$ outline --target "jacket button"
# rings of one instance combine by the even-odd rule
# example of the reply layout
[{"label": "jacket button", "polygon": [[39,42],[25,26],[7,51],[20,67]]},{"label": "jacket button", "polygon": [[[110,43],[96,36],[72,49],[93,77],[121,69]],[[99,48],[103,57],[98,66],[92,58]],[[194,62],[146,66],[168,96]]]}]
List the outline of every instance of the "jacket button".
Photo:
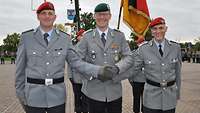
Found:
[{"label": "jacket button", "polygon": [[46,54],[49,54],[49,51],[46,51]]},{"label": "jacket button", "polygon": [[160,65],[164,66],[166,64],[163,63]]},{"label": "jacket button", "polygon": [[47,62],[46,61],[46,65],[49,65],[51,63]]},{"label": "jacket button", "polygon": [[46,76],[49,76],[49,74],[46,74]]}]

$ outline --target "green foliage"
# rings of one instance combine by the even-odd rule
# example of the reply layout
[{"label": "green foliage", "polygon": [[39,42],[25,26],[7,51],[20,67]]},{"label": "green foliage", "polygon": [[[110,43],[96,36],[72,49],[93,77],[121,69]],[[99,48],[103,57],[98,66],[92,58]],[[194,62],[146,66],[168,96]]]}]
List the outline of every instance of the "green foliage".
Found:
[{"label": "green foliage", "polygon": [[[148,41],[149,41],[153,38],[151,32],[149,28],[147,32],[146,31],[145,40]],[[138,38],[134,33],[133,31],[130,35],[130,38],[134,40],[135,42]]]},{"label": "green foliage", "polygon": [[194,46],[194,50],[196,51],[200,51],[200,41],[198,42],[196,42]]},{"label": "green foliage", "polygon": [[128,42],[129,46],[131,50],[134,50],[138,48],[138,47],[135,41],[131,40],[129,41]]},{"label": "green foliage", "polygon": [[145,39],[146,41],[150,41],[153,37],[151,33],[151,30],[149,28],[147,32],[146,31]]},{"label": "green foliage", "polygon": [[[137,43],[136,42],[138,38],[134,33],[133,31],[130,35],[130,38],[133,40],[129,41],[129,45],[131,49],[132,50],[137,49]],[[148,31],[146,33],[145,37],[145,41],[149,41],[153,38],[151,32],[149,28]]]},{"label": "green foliage", "polygon": [[87,31],[87,30],[92,29],[94,29],[96,27],[96,23],[94,17],[93,19],[93,14],[90,12],[91,13],[87,12],[83,12],[85,13],[81,14],[80,20],[80,24],[81,28],[82,28]]},{"label": "green foliage", "polygon": [[3,40],[3,45],[2,46],[3,50],[15,52],[17,51],[17,47],[20,39],[20,34],[16,33],[14,33],[10,35],[8,33],[7,37]]}]

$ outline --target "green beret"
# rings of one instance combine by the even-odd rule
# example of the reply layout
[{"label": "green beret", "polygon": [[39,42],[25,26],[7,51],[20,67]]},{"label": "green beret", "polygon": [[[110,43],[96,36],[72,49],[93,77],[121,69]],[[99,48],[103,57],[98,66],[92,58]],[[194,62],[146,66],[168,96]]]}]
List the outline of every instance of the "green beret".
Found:
[{"label": "green beret", "polygon": [[94,12],[99,12],[110,11],[110,8],[108,4],[104,3],[99,3],[101,4],[98,4],[95,8]]}]

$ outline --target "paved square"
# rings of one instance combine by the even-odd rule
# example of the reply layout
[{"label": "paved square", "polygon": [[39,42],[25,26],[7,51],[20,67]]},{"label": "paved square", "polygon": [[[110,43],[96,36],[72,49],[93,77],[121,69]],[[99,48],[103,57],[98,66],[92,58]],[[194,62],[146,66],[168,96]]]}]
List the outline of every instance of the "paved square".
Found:
[{"label": "paved square", "polygon": [[[177,108],[176,113],[200,113],[200,64],[184,63],[183,62],[182,75],[182,83],[181,96],[181,100],[179,100]],[[7,63],[3,65],[0,65],[0,113],[24,113],[15,95],[14,81],[15,77],[15,65]],[[128,82],[127,80],[126,80],[122,82],[123,84],[123,113],[133,113],[132,110],[132,90],[131,86]],[[72,88],[70,82],[66,79],[65,81],[68,89],[67,90],[67,96],[66,113],[73,113],[74,106],[73,105],[73,95]]]}]

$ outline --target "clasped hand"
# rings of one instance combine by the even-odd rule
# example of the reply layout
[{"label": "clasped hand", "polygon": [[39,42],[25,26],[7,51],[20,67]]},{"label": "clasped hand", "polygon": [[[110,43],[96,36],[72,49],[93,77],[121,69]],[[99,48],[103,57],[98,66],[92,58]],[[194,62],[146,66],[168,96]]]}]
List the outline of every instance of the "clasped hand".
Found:
[{"label": "clasped hand", "polygon": [[99,72],[98,77],[98,79],[102,81],[103,82],[107,81],[108,80],[112,80],[112,79],[115,75],[119,73],[119,68],[115,65],[106,65],[102,66],[102,67]]}]

